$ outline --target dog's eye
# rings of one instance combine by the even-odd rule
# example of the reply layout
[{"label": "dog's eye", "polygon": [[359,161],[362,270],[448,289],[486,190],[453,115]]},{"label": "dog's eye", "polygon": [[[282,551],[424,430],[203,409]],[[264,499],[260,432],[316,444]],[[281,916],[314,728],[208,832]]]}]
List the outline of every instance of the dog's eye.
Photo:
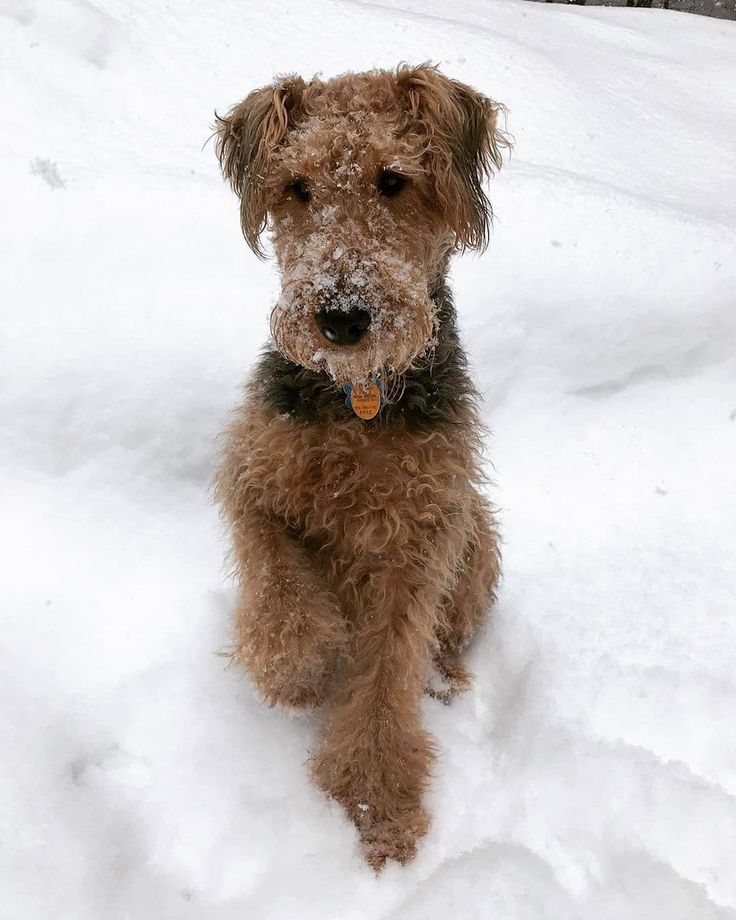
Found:
[{"label": "dog's eye", "polygon": [[301,202],[308,203],[311,199],[311,191],[306,181],[302,179],[296,179],[287,187],[287,191],[293,193]]},{"label": "dog's eye", "polygon": [[378,181],[378,190],[381,195],[388,197],[394,197],[399,193],[406,183],[406,177],[398,173],[388,170],[384,170],[380,175]]}]

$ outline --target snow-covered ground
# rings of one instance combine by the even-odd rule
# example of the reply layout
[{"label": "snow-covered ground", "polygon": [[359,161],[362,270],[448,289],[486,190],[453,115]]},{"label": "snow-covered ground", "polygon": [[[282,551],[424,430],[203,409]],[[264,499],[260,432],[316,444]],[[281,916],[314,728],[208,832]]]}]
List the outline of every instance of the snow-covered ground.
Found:
[{"label": "snow-covered ground", "polygon": [[[505,0],[304,1],[1,0],[0,5],[0,421],[1,917],[16,920],[276,920],[486,920],[724,920],[736,917],[736,99],[736,24],[656,10],[573,8]],[[240,238],[236,201],[219,178],[208,134],[212,116],[279,72],[325,73],[430,60],[508,105],[517,149],[492,186],[498,224],[489,253],[457,262],[453,278],[468,347],[483,392],[505,542],[505,581],[494,617],[471,654],[477,685],[449,709],[427,699],[425,716],[443,751],[431,798],[436,819],[415,863],[375,874],[359,859],[356,835],[339,810],[309,785],[304,765],[317,722],[261,706],[246,680],[217,653],[226,645],[234,592],[221,566],[226,545],[208,495],[216,437],[263,340],[277,284],[272,266],[257,263]]]}]

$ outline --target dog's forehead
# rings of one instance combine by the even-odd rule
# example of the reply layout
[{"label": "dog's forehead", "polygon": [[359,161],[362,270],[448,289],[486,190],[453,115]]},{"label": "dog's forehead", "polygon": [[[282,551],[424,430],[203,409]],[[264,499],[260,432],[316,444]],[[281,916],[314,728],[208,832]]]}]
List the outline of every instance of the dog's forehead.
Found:
[{"label": "dog's forehead", "polygon": [[326,114],[341,115],[362,112],[396,111],[401,108],[400,95],[395,75],[385,71],[348,73],[326,81],[317,78],[306,84],[302,100],[305,110],[314,115]]},{"label": "dog's forehead", "polygon": [[291,174],[338,173],[358,178],[366,172],[372,175],[378,167],[399,168],[406,158],[416,158],[416,151],[408,138],[398,133],[396,123],[389,112],[370,112],[358,111],[343,114],[315,115],[306,118],[290,131],[281,152],[281,162]]}]

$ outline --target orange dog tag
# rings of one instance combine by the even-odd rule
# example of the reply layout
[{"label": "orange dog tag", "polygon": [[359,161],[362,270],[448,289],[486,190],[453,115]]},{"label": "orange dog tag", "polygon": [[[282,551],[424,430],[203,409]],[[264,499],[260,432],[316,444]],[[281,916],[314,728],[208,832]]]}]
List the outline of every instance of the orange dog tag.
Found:
[{"label": "orange dog tag", "polygon": [[381,391],[375,382],[371,381],[363,386],[352,386],[349,397],[351,406],[356,415],[362,419],[369,420],[375,417],[378,413],[381,407]]}]

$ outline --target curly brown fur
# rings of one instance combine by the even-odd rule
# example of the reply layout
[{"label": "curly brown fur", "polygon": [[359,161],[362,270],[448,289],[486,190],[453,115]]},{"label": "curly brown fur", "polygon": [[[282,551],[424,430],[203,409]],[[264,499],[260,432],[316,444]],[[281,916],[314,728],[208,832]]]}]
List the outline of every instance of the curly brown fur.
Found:
[{"label": "curly brown fur", "polygon": [[[457,334],[455,310],[443,278],[452,251],[485,244],[491,209],[481,187],[508,142],[495,123],[500,106],[427,66],[344,76],[328,82],[291,77],[256,92],[219,121],[218,150],[225,174],[239,195],[244,233],[254,250],[268,221],[283,278],[283,295],[271,318],[276,347],[266,349],[247,387],[245,401],[230,427],[216,494],[230,525],[241,588],[236,621],[235,651],[268,702],[297,706],[328,703],[324,736],[310,763],[315,783],[343,805],[358,828],[367,860],[378,869],[386,859],[409,860],[430,821],[422,801],[434,756],[434,743],[421,725],[420,703],[433,662],[446,684],[443,700],[468,687],[469,675],[458,658],[488,610],[500,573],[497,532],[482,490],[481,435],[473,389]],[[314,317],[322,309],[354,310],[358,304],[371,315],[366,340],[351,346],[331,345],[321,337]],[[390,400],[372,421],[362,421],[346,408],[338,383],[358,384],[379,374],[391,387]],[[381,197],[381,175],[388,169],[402,176],[401,195]]]}]

